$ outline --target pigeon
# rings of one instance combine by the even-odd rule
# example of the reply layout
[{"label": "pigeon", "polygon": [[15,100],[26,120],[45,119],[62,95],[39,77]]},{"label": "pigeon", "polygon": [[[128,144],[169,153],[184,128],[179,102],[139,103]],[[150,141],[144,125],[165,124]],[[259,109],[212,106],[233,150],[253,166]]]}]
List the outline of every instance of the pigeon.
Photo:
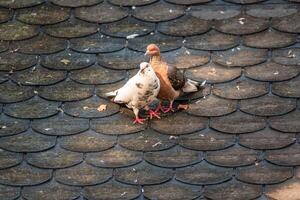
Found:
[{"label": "pigeon", "polygon": [[158,93],[160,89],[160,82],[153,69],[150,64],[146,62],[142,62],[140,65],[140,68],[136,75],[135,75],[126,82],[124,86],[114,91],[105,94],[108,97],[114,97],[113,102],[120,104],[126,104],[127,108],[133,109],[135,116],[133,123],[137,123],[142,124],[145,119],[139,118],[139,110],[144,108],[149,111],[150,118],[155,117],[160,118],[159,113],[154,111],[150,109],[148,105],[155,100]]},{"label": "pigeon", "polygon": [[[184,93],[189,93],[198,91],[200,86],[204,86],[205,82],[201,84],[195,81],[186,78],[182,72],[175,67],[169,65],[165,62],[161,56],[159,47],[154,44],[148,44],[145,55],[150,55],[150,63],[160,81],[160,90],[157,97],[160,101],[160,102],[156,110],[156,113],[160,108],[164,113],[172,111],[174,112],[173,105],[174,100]],[[167,100],[170,102],[168,108],[164,109],[161,104],[161,100]],[[183,105],[179,104],[178,108],[187,109],[189,105]]]}]

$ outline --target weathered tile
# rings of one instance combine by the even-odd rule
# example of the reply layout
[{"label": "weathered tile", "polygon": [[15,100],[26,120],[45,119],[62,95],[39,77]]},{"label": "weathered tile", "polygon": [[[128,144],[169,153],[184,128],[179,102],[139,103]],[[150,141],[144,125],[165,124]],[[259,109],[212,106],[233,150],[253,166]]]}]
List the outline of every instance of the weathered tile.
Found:
[{"label": "weathered tile", "polygon": [[206,51],[202,51],[190,49],[188,49],[184,47],[180,48],[180,49],[168,52],[162,53],[162,55],[168,64],[173,66],[179,69],[186,69],[188,68],[200,66],[205,64],[209,62],[210,58],[210,53]]},{"label": "weathered tile", "polygon": [[198,4],[202,3],[206,3],[211,1],[213,0],[165,0],[168,2],[176,4],[187,5]]},{"label": "weathered tile", "polygon": [[237,145],[223,150],[207,152],[206,158],[205,159],[209,162],[216,165],[227,167],[235,167],[244,166],[248,165],[253,164],[259,160],[260,152],[249,149],[244,147],[238,146]]},{"label": "weathered tile", "polygon": [[13,200],[19,197],[20,195],[20,188],[16,187],[12,187],[8,186],[0,185],[0,198],[3,200]]},{"label": "weathered tile", "polygon": [[250,183],[259,184],[272,184],[282,182],[292,177],[293,175],[293,169],[290,167],[282,167],[270,164],[266,162],[261,162],[254,165],[246,167],[238,168],[237,173],[237,179],[241,181]]},{"label": "weathered tile", "polygon": [[0,70],[3,71],[9,71],[22,70],[30,67],[36,64],[37,62],[37,57],[32,55],[27,55],[11,52],[5,52],[0,54]]},{"label": "weathered tile", "polygon": [[0,70],[0,83],[2,83],[8,80],[9,78],[9,73],[5,72],[1,72]]},{"label": "weathered tile", "polygon": [[102,66],[104,66],[111,69],[118,69],[116,70],[125,69],[134,69],[138,68],[139,64],[144,61],[144,54],[139,52],[133,51],[126,48],[120,51],[111,53],[99,54],[98,55],[97,59],[99,64]]},{"label": "weathered tile", "polygon": [[127,42],[123,39],[117,38],[112,38],[108,36],[98,35],[100,34],[94,34],[96,35],[89,36],[84,38],[72,39],[70,48],[77,51],[85,53],[106,53],[111,52],[118,51],[124,48],[125,46],[125,42]]},{"label": "weathered tile", "polygon": [[239,46],[225,51],[220,51],[212,53],[212,60],[217,63],[225,66],[232,67],[244,67],[259,64],[267,60],[267,56],[268,50],[264,49],[259,49],[251,48],[243,46]]},{"label": "weathered tile", "polygon": [[47,135],[68,135],[80,133],[88,129],[89,129],[89,121],[86,119],[76,118],[68,116],[68,115],[59,114],[50,118],[34,120],[32,123],[32,128],[37,131]]},{"label": "weathered tile", "polygon": [[[161,1],[158,2],[151,5],[137,8],[134,11],[133,16],[137,18],[145,21],[156,22],[166,21],[177,18],[178,17],[183,15],[184,13],[184,7],[182,6],[178,6],[167,3],[165,3]],[[153,12],[154,9],[157,12]]]},{"label": "weathered tile", "polygon": [[242,4],[249,4],[258,3],[263,1],[265,0],[224,0],[224,1],[233,3]]},{"label": "weathered tile", "polygon": [[1,8],[0,11],[0,23],[2,23],[8,21],[10,18],[11,20],[12,14],[12,12],[8,9]]},{"label": "weathered tile", "polygon": [[272,19],[272,27],[278,30],[286,32],[296,33],[300,33],[300,24],[296,21],[298,21],[300,14],[299,16],[299,11],[294,14],[288,15],[290,16],[280,17]]},{"label": "weathered tile", "polygon": [[92,152],[103,151],[112,148],[117,142],[117,138],[114,136],[110,136],[97,133],[94,132],[90,130],[87,131],[79,134],[69,136],[65,136],[59,139],[59,143],[62,148],[73,151],[78,152]]},{"label": "weathered tile", "polygon": [[182,112],[180,112],[164,117],[164,118],[151,121],[151,127],[155,130],[164,134],[173,135],[179,135],[186,134],[201,130],[205,128],[207,124],[207,119],[205,118],[193,116],[187,114]]},{"label": "weathered tile", "polygon": [[29,131],[24,132],[17,135],[10,136],[1,138],[0,145],[1,148],[11,151],[16,152],[37,152],[45,150],[50,148],[54,146],[55,145],[56,137],[47,136],[37,133],[33,131],[29,130]]},{"label": "weathered tile", "polygon": [[39,24],[41,25],[52,24],[56,23],[61,22],[69,18],[69,9],[52,5],[53,4],[42,4],[42,5],[20,10],[17,11],[16,18],[20,21],[30,24]]},{"label": "weathered tile", "polygon": [[60,6],[69,7],[74,7],[89,6],[103,2],[103,0],[49,0],[53,3]]},{"label": "weathered tile", "polygon": [[291,200],[295,200],[299,199],[300,193],[300,186],[299,179],[291,179],[287,181],[286,181],[283,183],[274,185],[270,185],[266,186],[266,196],[269,198],[277,200],[284,200],[288,199]]},{"label": "weathered tile", "polygon": [[191,9],[187,12],[191,14],[191,15],[201,19],[212,20],[218,20],[230,18],[236,16],[241,13],[240,7],[236,6],[228,6],[208,5],[197,5],[199,6],[194,6],[190,7]]},{"label": "weathered tile", "polygon": [[212,91],[215,95],[223,98],[234,99],[244,99],[256,97],[261,96],[267,93],[268,93],[268,83],[264,83],[256,81],[253,81],[249,79],[239,79],[231,82],[215,85]]},{"label": "weathered tile", "polygon": [[122,87],[126,82],[124,79],[123,81],[115,82],[117,83],[108,84],[100,85],[96,86],[96,93],[99,97],[107,99],[107,95],[104,95],[108,92],[109,92],[113,91]]},{"label": "weathered tile", "polygon": [[30,38],[38,34],[39,33],[38,28],[37,26],[29,25],[25,24],[21,22],[16,22],[18,21],[12,22],[11,21],[6,23],[0,24],[0,30],[1,34],[0,36],[0,40],[9,40],[7,41],[16,40],[22,40]]},{"label": "weathered tile", "polygon": [[2,170],[0,170],[0,183],[2,184],[14,186],[24,186],[37,185],[43,183],[47,181],[51,178],[52,170],[48,170],[36,168],[24,163],[23,164],[10,168]]},{"label": "weathered tile", "polygon": [[80,37],[86,36],[97,32],[98,30],[98,25],[86,22],[84,21],[77,20],[73,21],[69,21],[63,22],[57,24],[45,26],[44,29],[45,33],[55,37],[69,38]]},{"label": "weathered tile", "polygon": [[21,8],[33,6],[40,4],[44,2],[44,0],[17,0],[19,1],[11,0],[3,0],[0,2],[0,6],[16,9],[14,8]]},{"label": "weathered tile", "polygon": [[173,141],[169,139],[169,136],[164,135],[150,129],[147,129],[147,130],[134,134],[127,135],[121,136],[118,138],[118,142],[121,146],[131,150],[137,151],[141,151],[145,152],[150,151],[157,151],[167,149],[175,145]]},{"label": "weathered tile", "polygon": [[249,148],[264,150],[265,149],[276,149],[285,147],[295,142],[296,139],[294,134],[284,134],[280,132],[276,131],[272,129],[267,128],[260,131],[252,133],[247,134],[243,134],[239,136],[239,144]]},{"label": "weathered tile", "polygon": [[142,152],[138,152],[125,149],[118,146],[116,146],[113,148],[105,151],[93,153],[88,153],[86,156],[85,161],[89,164],[99,167],[108,167],[113,168],[120,167],[124,167],[136,164],[142,161],[143,154]]},{"label": "weathered tile", "polygon": [[115,174],[115,179],[121,182],[128,183],[126,184],[141,185],[146,185],[159,184],[167,181],[171,179],[173,175],[173,171],[169,169],[162,168],[151,165],[146,162],[142,162],[141,164],[135,165],[131,167],[123,168],[116,169]]},{"label": "weathered tile", "polygon": [[66,40],[49,36],[45,34],[41,34],[38,36],[27,40],[19,41],[14,43],[14,48],[18,50],[18,52],[29,54],[46,54],[55,53],[65,49],[67,46]]},{"label": "weathered tile", "polygon": [[146,50],[147,45],[153,43],[158,45],[160,49],[161,52],[169,51],[177,49],[181,47],[182,45],[182,38],[180,37],[169,36],[158,33],[152,33],[154,34],[149,34],[145,36],[133,38],[128,41],[128,47],[134,50],[145,52]]},{"label": "weathered tile", "polygon": [[204,151],[215,150],[224,149],[228,147],[233,145],[235,142],[235,136],[218,132],[210,129],[207,129],[202,131],[191,134],[179,136],[178,141],[179,145],[180,145],[186,148],[195,150]]},{"label": "weathered tile", "polygon": [[200,196],[201,192],[201,188],[197,186],[194,186],[181,183],[176,181],[171,181],[173,182],[168,182],[163,184],[150,186],[145,186],[144,189],[144,196],[149,199],[171,200],[177,200],[181,199],[190,200],[194,199]]},{"label": "weathered tile", "polygon": [[197,67],[190,69],[186,70],[186,76],[191,79],[201,82],[205,80],[209,83],[220,83],[229,81],[235,79],[241,75],[241,68],[236,67],[232,68],[225,67],[215,63],[211,62],[203,66]]},{"label": "weathered tile", "polygon": [[80,164],[73,167],[62,169],[57,170],[54,177],[56,181],[64,184],[77,186],[81,186],[94,185],[102,183],[106,181],[110,178],[112,177],[112,169],[109,169],[94,167],[84,162]]},{"label": "weathered tile", "polygon": [[180,96],[177,100],[180,101],[186,101],[197,100],[206,96],[210,94],[211,92],[211,85],[207,85],[209,84],[205,85],[202,89],[201,87],[197,92],[189,93],[185,93]]},{"label": "weathered tile", "polygon": [[121,0],[109,0],[110,3],[121,6],[138,6],[147,5],[157,1],[158,0],[129,0],[125,1]]},{"label": "weathered tile", "polygon": [[38,98],[33,98],[28,100],[13,104],[9,104],[5,106],[4,113],[6,114],[13,117],[27,119],[43,118],[48,117],[54,115],[58,112],[58,108],[60,105],[60,103],[47,101],[43,99],[36,97]]},{"label": "weathered tile", "polygon": [[100,185],[87,187],[84,188],[83,196],[87,198],[87,199],[102,200],[108,200],[106,199],[114,200],[118,200],[122,199],[123,200],[127,200],[136,199],[140,194],[140,187],[126,184],[124,184],[114,181],[109,181],[105,183]]},{"label": "weathered tile", "polygon": [[272,55],[272,60],[280,64],[287,65],[300,65],[300,48],[285,48],[287,49],[283,49],[273,50]]},{"label": "weathered tile", "polygon": [[26,159],[28,163],[34,166],[41,168],[63,168],[73,166],[83,161],[83,156],[81,153],[77,153],[65,150],[58,147],[56,147],[49,150],[37,153],[31,153],[26,155]]},{"label": "weathered tile", "polygon": [[285,33],[277,31],[272,29],[268,29],[268,30],[258,33],[245,36],[244,35],[243,41],[246,46],[258,48],[266,48],[270,49],[275,48],[280,48],[289,46],[295,43],[296,43],[297,35],[293,34]]},{"label": "weathered tile", "polygon": [[226,19],[221,20],[217,20],[215,23],[215,29],[222,32],[227,33],[238,35],[242,35],[247,34],[256,33],[266,29],[268,26],[268,20],[266,19],[253,17],[249,15],[245,14],[241,14],[234,17]]},{"label": "weathered tile", "polygon": [[298,110],[296,110],[285,115],[272,117],[269,121],[271,127],[277,130],[284,132],[295,132],[295,133],[300,131],[300,122],[299,124],[300,118],[300,111]]},{"label": "weathered tile", "polygon": [[128,16],[127,9],[121,8],[122,7],[112,6],[112,5],[105,2],[104,3],[98,4],[94,6],[77,8],[75,12],[76,17],[82,19],[86,21],[101,23],[104,23],[117,21]]},{"label": "weathered tile", "polygon": [[282,98],[275,96],[271,96],[268,95],[260,97],[253,99],[251,99],[241,100],[240,105],[240,110],[250,114],[262,116],[270,116],[286,114],[296,108],[296,100],[292,99],[288,99]]},{"label": "weathered tile", "polygon": [[300,89],[299,91],[300,85],[300,76],[297,77],[287,81],[275,83],[272,84],[272,93],[273,93],[280,96],[287,97],[300,97]]},{"label": "weathered tile", "polygon": [[44,98],[49,100],[60,101],[72,101],[85,99],[93,95],[93,86],[88,85],[84,85],[76,83],[77,82],[66,80],[68,81],[61,82],[57,84],[49,86],[44,86],[40,88],[39,89],[39,95]]},{"label": "weathered tile", "polygon": [[98,65],[95,65],[84,69],[73,71],[70,74],[70,78],[75,81],[84,84],[107,84],[117,82],[122,80],[127,76],[126,71],[122,70],[114,70],[108,69]]},{"label": "weathered tile", "polygon": [[265,157],[266,159],[267,160],[273,163],[278,165],[289,166],[295,166],[300,165],[300,144],[296,143],[286,148],[275,150],[270,150],[266,151]]},{"label": "weathered tile", "polygon": [[29,200],[40,199],[46,200],[61,199],[68,199],[73,200],[78,198],[80,194],[80,188],[72,187],[63,185],[56,182],[52,181],[38,186],[25,187],[22,191],[22,196]]},{"label": "weathered tile", "polygon": [[29,123],[31,123],[27,120],[24,120],[12,118],[7,116],[3,114],[1,115],[0,116],[0,136],[6,136],[18,134],[22,132],[23,132],[29,128]]},{"label": "weathered tile", "polygon": [[204,185],[220,183],[228,180],[232,178],[233,170],[229,168],[224,168],[211,165],[204,161],[200,163],[195,165],[183,168],[177,169],[176,170],[176,180],[178,180],[185,183],[191,184],[195,184]]},{"label": "weathered tile", "polygon": [[254,17],[270,18],[281,17],[293,14],[297,12],[297,8],[295,5],[283,4],[252,4],[254,5],[249,5],[246,9],[246,13]]},{"label": "weathered tile", "polygon": [[1,84],[0,85],[0,91],[6,91],[0,93],[0,102],[5,103],[11,103],[16,102],[23,101],[32,97],[35,95],[34,92],[33,88],[28,86],[20,86],[11,82],[5,82]]},{"label": "weathered tile", "polygon": [[213,95],[210,95],[190,104],[189,105],[189,109],[185,111],[192,115],[201,116],[205,116],[209,117],[216,116],[220,116],[228,114],[234,112],[237,108],[237,101],[233,100],[224,99],[217,97]]},{"label": "weathered tile", "polygon": [[186,39],[185,43],[184,43],[186,47],[194,49],[207,50],[225,50],[234,47],[238,45],[240,40],[238,36],[231,35],[222,33],[215,30],[210,30],[210,31],[204,34],[188,37]]},{"label": "weathered tile", "polygon": [[133,133],[138,132],[144,130],[146,126],[141,124],[133,124],[132,121],[133,113],[131,117],[130,115],[126,113],[119,113],[112,116],[106,117],[105,118],[93,119],[91,121],[91,127],[94,131],[105,134],[114,135],[119,135]]},{"label": "weathered tile", "polygon": [[300,69],[298,66],[278,64],[272,61],[268,62],[253,66],[245,68],[245,75],[250,78],[261,81],[283,81],[289,79],[290,79],[296,76],[300,73]]},{"label": "weathered tile", "polygon": [[204,189],[204,196],[210,199],[219,200],[233,200],[231,199],[240,200],[250,200],[255,199],[261,195],[262,193],[262,187],[259,185],[255,185],[243,183],[238,181],[233,180],[228,182],[218,185],[209,186]]},{"label": "weathered tile", "polygon": [[[68,114],[75,117],[89,118],[93,118],[104,117],[112,115],[118,112],[119,112],[119,105],[103,99],[101,99],[95,96],[88,99],[80,101],[72,102],[66,102],[63,106],[63,110]],[[99,110],[99,106],[103,106],[103,110]]]},{"label": "weathered tile", "polygon": [[210,29],[210,25],[209,21],[200,19],[192,16],[190,15],[186,15],[184,16],[179,18],[171,21],[159,23],[157,28],[161,33],[174,36],[187,36],[205,33],[206,32]]},{"label": "weathered tile", "polygon": [[[130,39],[131,37],[142,36],[154,31],[155,27],[155,24],[153,23],[144,22],[136,19],[132,17],[128,17],[126,18],[116,22],[109,23],[103,24],[100,26],[101,32],[106,33],[104,34],[116,37],[127,37]],[[130,1],[122,1],[119,3],[125,4],[129,2]],[[148,0],[146,1],[149,2]]]},{"label": "weathered tile", "polygon": [[8,48],[8,42],[6,41],[0,41],[0,52],[6,51]]},{"label": "weathered tile", "polygon": [[41,57],[41,65],[51,69],[66,70],[74,70],[84,68],[92,65],[96,62],[96,58],[95,55],[91,54],[86,54],[74,52],[74,51],[67,50],[58,53],[44,56]]},{"label": "weathered tile", "polygon": [[162,151],[153,152],[149,152],[145,153],[144,158],[146,161],[152,164],[163,167],[167,167],[171,168],[178,167],[182,167],[197,163],[201,160],[201,153],[200,153],[196,151],[186,149],[179,146],[177,146],[170,149]]},{"label": "weathered tile", "polygon": [[67,74],[65,71],[59,71],[49,70],[45,68],[38,66],[39,67],[35,67],[25,70],[21,70],[23,71],[13,73],[11,77],[12,80],[23,85],[45,85],[54,84],[61,81],[65,79]]},{"label": "weathered tile", "polygon": [[[3,169],[15,166],[21,163],[23,159],[23,158],[22,154],[18,153],[15,153],[11,152],[1,149],[0,150],[0,169]],[[1,189],[1,184],[0,187]],[[1,198],[1,194],[0,196]]]}]

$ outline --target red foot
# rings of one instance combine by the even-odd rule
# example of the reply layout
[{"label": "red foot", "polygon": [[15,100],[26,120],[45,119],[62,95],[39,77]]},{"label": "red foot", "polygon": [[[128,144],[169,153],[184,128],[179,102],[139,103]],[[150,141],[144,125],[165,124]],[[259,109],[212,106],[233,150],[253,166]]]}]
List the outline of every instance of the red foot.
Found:
[{"label": "red foot", "polygon": [[150,119],[154,118],[155,117],[159,119],[160,119],[159,113],[160,114],[159,112],[155,110],[156,111],[150,110],[149,111],[149,115]]},{"label": "red foot", "polygon": [[140,124],[144,124],[145,119],[141,119],[143,118],[136,117],[133,122],[133,124],[137,124],[136,123]]},{"label": "red foot", "polygon": [[171,101],[168,108],[164,109],[163,110],[164,113],[167,113],[171,111],[171,112],[175,112],[175,110],[173,108],[173,101]]}]

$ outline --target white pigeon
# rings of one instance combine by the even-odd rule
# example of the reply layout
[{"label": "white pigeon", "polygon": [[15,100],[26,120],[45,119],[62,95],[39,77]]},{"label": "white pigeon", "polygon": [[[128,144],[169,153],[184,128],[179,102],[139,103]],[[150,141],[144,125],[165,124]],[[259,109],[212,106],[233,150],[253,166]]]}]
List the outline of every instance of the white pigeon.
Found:
[{"label": "white pigeon", "polygon": [[128,80],[124,86],[112,92],[106,93],[106,96],[110,97],[114,97],[113,102],[122,104],[126,104],[127,108],[133,109],[135,116],[133,123],[138,123],[142,124],[145,119],[139,118],[139,110],[143,108],[149,111],[150,118],[154,117],[160,118],[157,112],[150,110],[148,106],[151,102],[155,100],[158,93],[160,89],[160,82],[150,64],[146,62],[142,62],[140,65],[140,69],[137,74]]}]

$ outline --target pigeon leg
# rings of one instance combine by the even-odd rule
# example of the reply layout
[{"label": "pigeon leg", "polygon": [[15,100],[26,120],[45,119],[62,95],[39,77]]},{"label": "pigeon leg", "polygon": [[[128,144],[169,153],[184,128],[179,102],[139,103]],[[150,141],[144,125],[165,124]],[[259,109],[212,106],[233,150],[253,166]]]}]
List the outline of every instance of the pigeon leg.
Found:
[{"label": "pigeon leg", "polygon": [[135,118],[133,122],[134,124],[138,123],[139,124],[144,124],[145,119],[141,118],[140,119],[138,115],[139,113],[139,109],[135,108],[133,108],[133,111],[135,115]]},{"label": "pigeon leg", "polygon": [[168,108],[166,110],[165,108],[163,112],[166,113],[172,111],[170,112],[174,112],[173,106],[173,102],[175,101],[171,100]]},{"label": "pigeon leg", "polygon": [[159,113],[159,110],[163,111],[162,103],[160,100],[159,103],[154,112],[157,113]]}]

